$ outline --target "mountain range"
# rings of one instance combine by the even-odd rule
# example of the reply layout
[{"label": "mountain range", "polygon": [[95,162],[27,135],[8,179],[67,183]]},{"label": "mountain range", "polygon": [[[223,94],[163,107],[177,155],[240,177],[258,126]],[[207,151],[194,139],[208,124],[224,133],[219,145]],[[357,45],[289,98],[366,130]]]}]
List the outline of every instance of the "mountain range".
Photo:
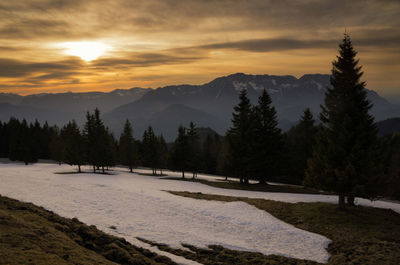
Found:
[{"label": "mountain range", "polygon": [[[321,74],[308,74],[298,78],[293,76],[253,75],[239,73],[217,78],[208,83],[201,85],[178,85],[161,87],[154,89],[133,88],[125,90],[121,89],[106,93],[102,92],[43,94],[24,96],[0,93],[0,120],[7,120],[12,116],[19,118],[26,118],[30,121],[36,118],[40,121],[46,120],[51,124],[61,125],[71,119],[75,119],[82,124],[85,118],[85,112],[98,107],[101,111],[105,123],[118,136],[125,120],[128,119],[132,122],[136,137],[140,137],[146,127],[152,125],[156,133],[162,133],[167,140],[171,140],[177,135],[177,128],[180,124],[187,125],[191,120],[201,127],[210,127],[222,135],[229,128],[233,108],[238,102],[238,92],[242,89],[246,89],[251,102],[256,104],[259,95],[264,89],[268,91],[277,110],[279,125],[284,130],[288,129],[298,121],[305,108],[309,107],[316,116],[319,112],[326,90],[330,85],[330,76]],[[374,104],[371,110],[377,121],[400,116],[400,106],[390,103],[372,90],[368,90],[368,99]]]}]

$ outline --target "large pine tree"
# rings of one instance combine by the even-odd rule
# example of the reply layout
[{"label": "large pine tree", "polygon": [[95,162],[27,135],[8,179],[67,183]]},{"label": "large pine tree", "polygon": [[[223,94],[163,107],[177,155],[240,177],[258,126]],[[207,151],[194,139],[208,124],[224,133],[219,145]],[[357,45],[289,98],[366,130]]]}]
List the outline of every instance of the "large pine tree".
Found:
[{"label": "large pine tree", "polygon": [[357,53],[354,49],[349,36],[345,34],[343,41],[339,46],[339,55],[333,63],[331,82],[332,88],[328,88],[320,117],[322,128],[317,139],[317,143],[306,173],[306,183],[311,185],[338,193],[339,197],[339,206],[342,210],[345,206],[345,196],[371,196],[370,185],[376,173],[376,157],[377,129],[373,118],[369,113],[372,105],[367,99],[365,83],[359,80],[363,74],[356,58]]},{"label": "large pine tree", "polygon": [[268,177],[276,176],[279,172],[283,144],[281,131],[278,127],[278,123],[276,111],[272,105],[272,101],[266,90],[264,88],[262,95],[259,97],[258,104],[253,110],[252,121],[251,137],[248,141],[251,143],[251,153],[250,155],[251,159],[250,163],[251,167],[252,175],[262,183],[265,183]]},{"label": "large pine tree", "polygon": [[231,171],[234,176],[240,179],[240,183],[248,183],[250,176],[250,169],[249,165],[251,158],[251,146],[250,141],[252,129],[252,107],[249,99],[247,95],[247,91],[243,89],[240,91],[239,98],[239,104],[234,107],[234,111],[232,121],[232,126],[229,130],[227,134],[228,139],[230,148],[229,151],[229,162],[228,164],[234,167]]}]

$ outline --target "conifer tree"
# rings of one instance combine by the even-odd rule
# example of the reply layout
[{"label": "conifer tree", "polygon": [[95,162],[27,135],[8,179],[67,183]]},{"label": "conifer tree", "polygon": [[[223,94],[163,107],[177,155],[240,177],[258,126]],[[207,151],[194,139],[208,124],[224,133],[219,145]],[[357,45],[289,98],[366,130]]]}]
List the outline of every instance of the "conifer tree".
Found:
[{"label": "conifer tree", "polygon": [[187,155],[188,165],[188,170],[192,171],[193,180],[195,178],[199,169],[200,157],[200,145],[199,138],[196,126],[191,120],[189,127],[187,131],[188,149]]},{"label": "conifer tree", "polygon": [[185,173],[188,169],[188,158],[187,156],[189,147],[188,138],[186,130],[183,126],[179,126],[178,131],[178,135],[173,145],[171,153],[171,160],[172,166],[174,170],[177,170],[182,172],[182,178],[185,178]]},{"label": "conifer tree", "polygon": [[93,172],[101,168],[103,173],[105,173],[105,168],[115,165],[115,141],[113,135],[109,131],[104,125],[100,117],[100,111],[96,108],[93,115],[88,111],[86,116],[87,120],[84,127],[84,134],[86,145],[87,154],[87,158],[88,164],[93,165]]},{"label": "conifer tree", "polygon": [[355,58],[357,53],[354,49],[349,36],[346,33],[340,46],[339,55],[333,63],[331,82],[332,88],[328,88],[325,97],[324,105],[320,117],[322,128],[318,136],[312,159],[310,160],[306,174],[305,184],[311,185],[338,193],[339,197],[339,209],[345,209],[345,196],[364,196],[369,197],[373,196],[370,188],[377,173],[376,159],[377,129],[372,116],[368,113],[372,105],[367,99],[366,95],[365,82],[360,81],[362,74],[361,67],[357,65],[359,61]]},{"label": "conifer tree", "polygon": [[219,135],[207,135],[202,146],[202,158],[201,160],[203,161],[202,168],[205,173],[212,174],[217,174],[218,154],[220,153],[221,143],[221,139]]},{"label": "conifer tree", "polygon": [[264,88],[262,95],[259,97],[258,104],[254,109],[251,118],[252,126],[250,132],[251,136],[248,140],[251,145],[251,151],[250,155],[251,159],[250,164],[251,168],[250,169],[253,173],[252,175],[258,179],[260,183],[265,183],[268,176],[276,176],[279,172],[282,153],[283,152],[282,147],[283,147],[281,130],[277,127],[278,125],[277,117],[275,108],[272,106],[272,102],[270,96]]},{"label": "conifer tree", "polygon": [[307,160],[311,158],[312,154],[313,147],[315,143],[315,139],[317,131],[317,127],[314,125],[315,121],[312,113],[308,107],[304,112],[300,119],[299,123],[288,131],[286,135],[286,142],[288,149],[289,153],[289,159],[291,167],[285,172],[291,176],[290,182],[294,184],[300,184],[303,182],[307,165]]},{"label": "conifer tree", "polygon": [[142,148],[143,152],[142,157],[142,161],[144,166],[152,168],[152,173],[153,175],[157,175],[157,169],[159,162],[160,156],[158,148],[158,142],[157,138],[154,133],[153,129],[150,125],[145,131],[143,135],[142,142]]},{"label": "conifer tree", "polygon": [[51,159],[57,161],[61,166],[62,161],[64,160],[65,154],[65,143],[61,137],[59,128],[55,125],[52,130],[51,136],[50,147],[50,151]]},{"label": "conifer tree", "polygon": [[164,135],[162,135],[158,137],[158,146],[159,162],[158,166],[160,170],[160,175],[163,175],[163,171],[162,170],[167,167],[168,159],[169,156],[168,149],[166,142],[163,136]]},{"label": "conifer tree", "polygon": [[228,180],[228,176],[233,176],[233,172],[232,174],[234,167],[235,166],[229,163],[232,163],[230,147],[230,143],[233,140],[229,140],[229,134],[228,134],[222,139],[221,144],[217,157],[217,161],[216,170],[217,174],[223,175],[225,176],[225,180]]},{"label": "conifer tree", "polygon": [[232,173],[235,177],[239,178],[241,183],[248,183],[250,175],[250,169],[249,165],[251,154],[251,146],[249,141],[251,137],[252,123],[251,119],[252,111],[252,107],[249,100],[247,95],[247,91],[243,89],[240,91],[239,98],[239,104],[234,107],[234,111],[232,121],[232,127],[228,130],[227,134],[230,146],[228,160],[229,158],[229,164],[234,166],[232,169]]},{"label": "conifer tree", "polygon": [[65,144],[65,150],[64,161],[70,165],[74,165],[78,166],[78,172],[81,173],[81,166],[85,164],[85,156],[86,152],[84,139],[76,122],[73,120],[63,127],[61,131],[61,136]]},{"label": "conifer tree", "polygon": [[130,172],[133,172],[133,167],[136,165],[137,161],[137,149],[135,145],[135,141],[133,137],[132,128],[130,123],[127,119],[124,126],[124,129],[120,137],[119,146],[119,153],[120,161],[123,165],[128,166]]}]

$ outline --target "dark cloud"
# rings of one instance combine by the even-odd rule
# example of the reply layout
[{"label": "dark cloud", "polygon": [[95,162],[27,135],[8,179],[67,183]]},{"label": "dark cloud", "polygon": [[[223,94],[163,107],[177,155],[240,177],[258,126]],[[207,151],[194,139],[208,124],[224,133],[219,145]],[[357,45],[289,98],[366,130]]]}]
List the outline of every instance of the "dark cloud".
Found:
[{"label": "dark cloud", "polygon": [[[113,0],[92,0],[80,1],[76,0],[44,1],[36,1],[20,0],[18,1],[9,1],[0,5],[0,17],[3,21],[0,36],[21,37],[21,36],[43,38],[62,35],[74,37],[91,37],[117,33],[133,34],[137,33],[146,34],[153,34],[186,31],[195,32],[200,35],[215,32],[229,32],[262,30],[271,31],[286,31],[303,30],[302,34],[308,31],[312,33],[316,30],[325,31],[358,27],[384,26],[396,29],[400,24],[400,0],[343,0],[329,1],[311,0],[307,1],[299,0],[255,0],[251,1],[235,0],[221,0],[217,1],[205,0],[188,0],[184,1],[174,0],[141,0],[135,1]],[[27,17],[42,18],[31,21],[26,21]]]},{"label": "dark cloud", "polygon": [[0,77],[23,77],[28,76],[32,74],[51,74],[79,69],[82,65],[82,60],[69,60],[57,62],[41,62],[35,63],[24,62],[17,60],[0,58]]},{"label": "dark cloud", "polygon": [[93,61],[91,65],[95,67],[110,67],[129,66],[131,67],[136,66],[145,67],[158,65],[173,64],[178,64],[187,63],[201,59],[201,57],[193,57],[195,56],[187,57],[179,56],[162,54],[158,53],[144,53],[142,54],[127,54],[123,57],[111,58],[103,58]]},{"label": "dark cloud", "polygon": [[246,40],[234,42],[230,42],[210,44],[199,46],[197,48],[208,49],[232,49],[245,51],[258,52],[265,52],[282,51],[300,49],[328,48],[332,48],[336,45],[335,41],[329,40],[307,40],[285,39],[253,39],[251,40]]}]

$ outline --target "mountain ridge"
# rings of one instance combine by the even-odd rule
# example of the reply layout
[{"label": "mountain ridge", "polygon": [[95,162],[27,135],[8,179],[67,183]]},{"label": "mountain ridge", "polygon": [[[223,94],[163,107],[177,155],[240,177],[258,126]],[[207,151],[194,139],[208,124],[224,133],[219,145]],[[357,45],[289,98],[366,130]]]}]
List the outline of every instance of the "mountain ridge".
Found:
[{"label": "mountain ridge", "polygon": [[[236,73],[230,75],[218,77],[206,83],[199,85],[186,84],[165,86],[154,89],[133,88],[129,89],[118,89],[108,92],[90,92],[72,93],[72,92],[23,96],[16,96],[12,94],[0,93],[0,103],[6,101],[22,116],[24,111],[17,111],[18,107],[39,109],[56,113],[66,116],[60,120],[65,120],[69,117],[76,119],[81,125],[84,121],[86,111],[99,107],[105,122],[115,134],[119,135],[125,120],[129,119],[136,128],[135,136],[139,138],[145,127],[151,124],[155,129],[156,133],[171,137],[176,134],[178,124],[187,125],[189,112],[194,116],[190,119],[204,127],[210,127],[220,134],[224,134],[229,127],[233,108],[238,102],[238,92],[245,88],[252,103],[256,105],[258,97],[263,89],[267,90],[277,111],[280,127],[285,130],[297,122],[305,108],[309,107],[315,115],[319,113],[320,106],[323,102],[326,90],[330,85],[330,74],[306,74],[298,78],[291,75],[253,75],[241,73]],[[376,121],[400,116],[400,106],[392,104],[372,90],[367,90],[369,100],[375,105],[370,112],[376,117]],[[39,120],[50,115],[41,113]],[[0,120],[6,119],[5,115],[0,114]],[[51,119],[57,121],[57,116]],[[30,117],[35,113],[29,113]],[[3,109],[7,108],[3,104]]]}]

